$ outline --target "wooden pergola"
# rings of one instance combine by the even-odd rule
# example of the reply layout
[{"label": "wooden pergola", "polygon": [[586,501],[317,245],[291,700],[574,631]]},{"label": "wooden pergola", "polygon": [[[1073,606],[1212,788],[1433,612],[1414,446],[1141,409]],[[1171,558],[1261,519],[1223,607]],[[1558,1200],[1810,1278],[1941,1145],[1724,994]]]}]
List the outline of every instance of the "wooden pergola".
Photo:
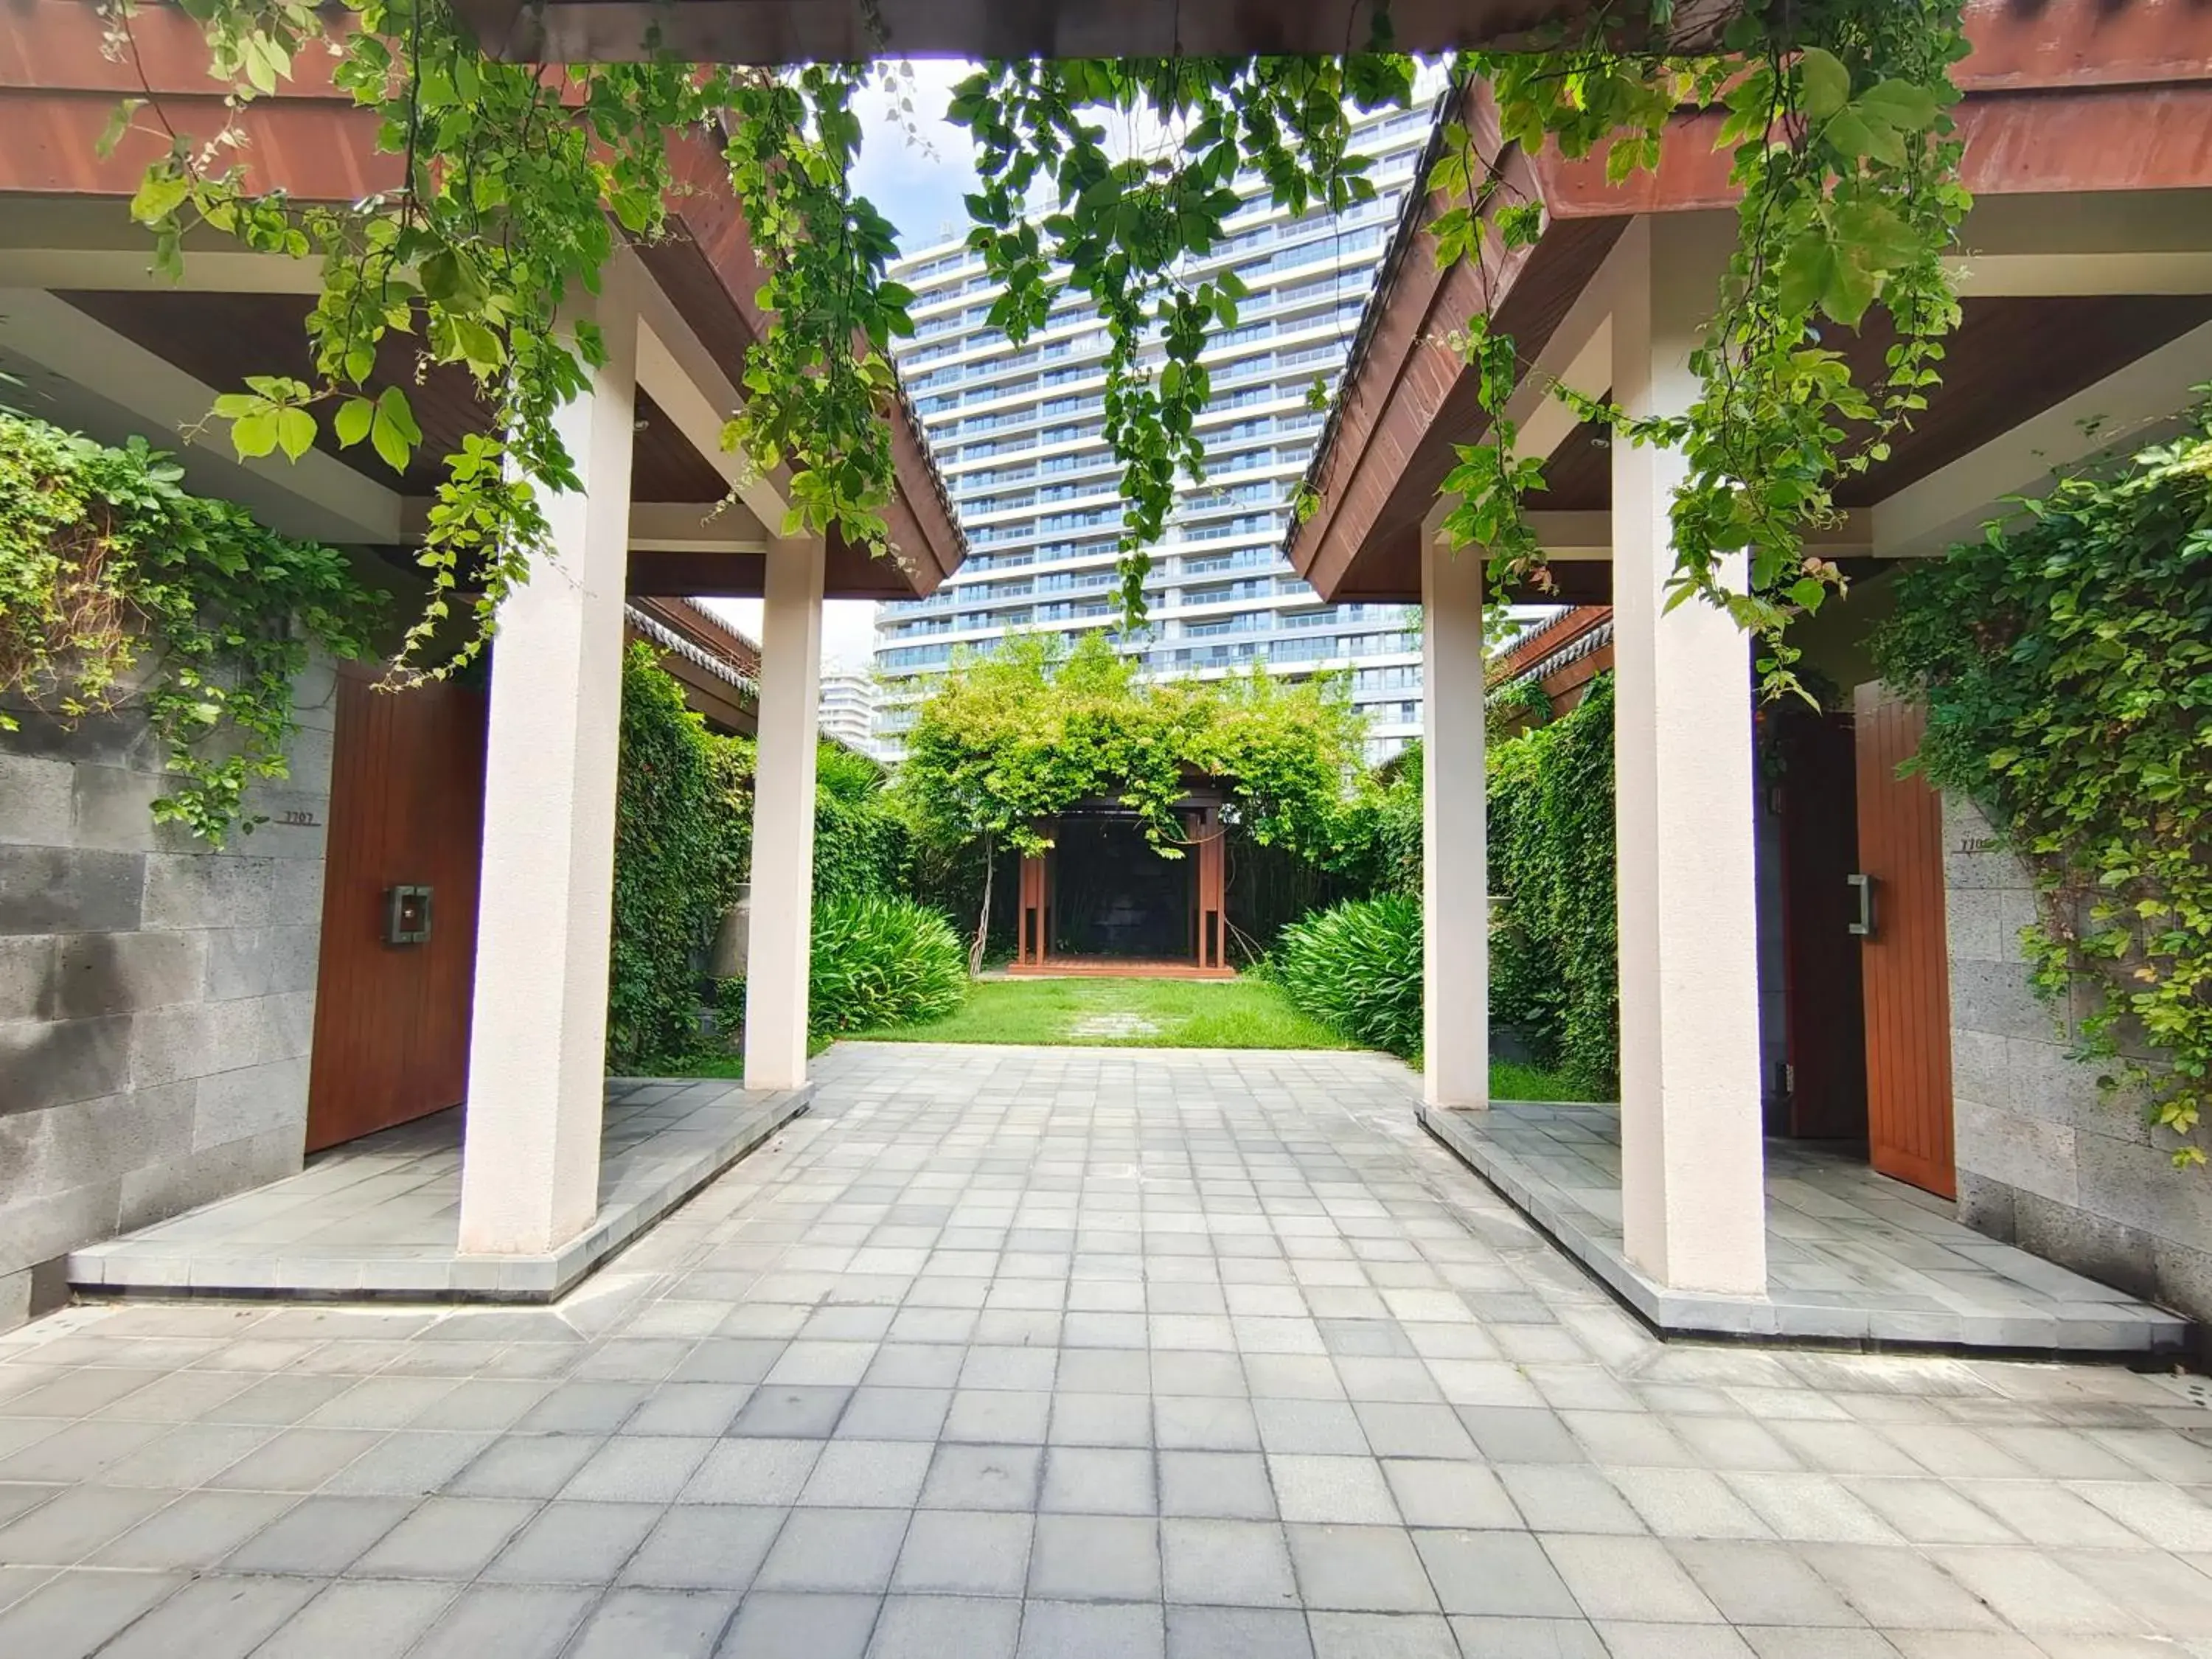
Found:
[{"label": "wooden pergola", "polygon": [[[1055,944],[1066,923],[1059,902],[1063,849],[1055,844],[1020,860],[1016,915],[1017,951],[1008,971],[1024,975],[1093,974],[1145,977],[1234,978],[1227,957],[1225,792],[1219,780],[1198,775],[1187,781],[1187,792],[1173,810],[1182,826],[1188,896],[1183,953],[1174,957],[1064,951]],[[1085,821],[1126,821],[1135,834],[1134,817],[1116,802],[1102,799],[1075,804],[1060,817],[1036,826],[1052,842],[1067,828]]]}]

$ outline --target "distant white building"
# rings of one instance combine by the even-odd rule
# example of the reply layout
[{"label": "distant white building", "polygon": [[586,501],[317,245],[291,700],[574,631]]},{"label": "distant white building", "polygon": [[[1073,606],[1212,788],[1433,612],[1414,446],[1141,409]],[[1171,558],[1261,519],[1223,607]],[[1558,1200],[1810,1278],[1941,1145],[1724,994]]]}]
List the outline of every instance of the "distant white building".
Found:
[{"label": "distant white building", "polygon": [[[1227,220],[1228,237],[1192,275],[1235,270],[1249,288],[1237,326],[1215,337],[1206,353],[1215,394],[1198,422],[1208,453],[1206,483],[1183,483],[1165,535],[1154,550],[1151,629],[1116,642],[1151,675],[1220,677],[1258,661],[1293,677],[1321,669],[1347,670],[1377,759],[1421,730],[1421,643],[1402,604],[1322,604],[1281,552],[1291,500],[1325,417],[1307,402],[1316,380],[1332,385],[1343,365],[1390,232],[1432,124],[1425,107],[1358,117],[1350,148],[1371,159],[1378,198],[1340,216],[1316,207],[1297,217],[1273,205],[1263,180],[1244,174],[1236,183],[1244,204]],[[891,270],[915,290],[915,335],[893,349],[952,494],[971,551],[962,568],[928,598],[885,604],[878,613],[875,666],[884,683],[877,732],[886,757],[898,754],[931,684],[962,647],[988,649],[1012,633],[1048,631],[1068,637],[1115,621],[1122,472],[1102,437],[1103,329],[1084,296],[1064,293],[1035,338],[1016,348],[986,319],[996,291],[975,251],[955,242],[917,252]]]},{"label": "distant white building", "polygon": [[874,732],[878,689],[872,675],[865,672],[839,669],[825,671],[821,677],[818,710],[819,726],[823,735],[834,738],[863,754],[878,755]]}]

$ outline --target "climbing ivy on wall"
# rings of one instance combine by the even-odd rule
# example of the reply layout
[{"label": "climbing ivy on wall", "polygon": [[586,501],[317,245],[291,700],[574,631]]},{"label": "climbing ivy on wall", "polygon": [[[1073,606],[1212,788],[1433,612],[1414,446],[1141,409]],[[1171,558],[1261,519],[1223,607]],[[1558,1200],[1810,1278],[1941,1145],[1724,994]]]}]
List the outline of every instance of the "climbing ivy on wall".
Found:
[{"label": "climbing ivy on wall", "polygon": [[2212,1070],[2212,409],[2200,408],[2186,435],[2064,479],[2014,521],[1897,578],[1897,612],[1876,638],[1877,661],[1886,679],[1926,701],[1929,725],[1915,766],[1931,784],[1972,798],[2026,866],[2041,897],[2041,920],[2025,937],[2036,985],[2051,996],[2078,992],[2086,1006],[2075,1033],[2109,1088],[2142,1101],[2152,1122],[2172,1132],[2177,1164],[2204,1162],[2198,1140]]},{"label": "climbing ivy on wall", "polygon": [[606,1063],[611,1074],[648,1074],[669,1068],[698,1048],[702,977],[700,957],[744,878],[749,855],[751,793],[749,744],[709,733],[700,716],[686,706],[681,684],[659,667],[651,646],[633,642],[623,660]]},{"label": "climbing ivy on wall", "polygon": [[215,845],[262,820],[246,811],[244,792],[254,780],[284,777],[295,721],[294,684],[317,649],[337,658],[366,657],[383,596],[363,586],[345,557],[329,548],[273,534],[237,506],[188,494],[179,465],[138,441],[114,449],[31,418],[0,410],[0,731],[13,730],[27,708],[69,720],[121,711],[142,712],[164,747],[169,787],[152,805],[156,820],[179,823]]},{"label": "climbing ivy on wall", "polygon": [[[212,68],[243,103],[275,91],[307,49],[329,52],[336,85],[377,115],[380,147],[401,159],[397,187],[345,205],[301,204],[253,189],[238,162],[237,132],[181,133],[154,97],[125,105],[110,137],[137,126],[165,141],[132,205],[171,270],[191,229],[323,261],[323,293],[308,317],[312,377],[258,377],[217,404],[240,453],[303,454],[322,428],[404,466],[422,442],[406,386],[376,379],[376,346],[397,331],[475,376],[489,420],[446,458],[422,555],[434,586],[406,660],[422,656],[467,573],[482,586],[464,659],[546,544],[541,492],[578,482],[552,419],[605,351],[587,324],[562,332],[563,306],[596,285],[616,230],[647,240],[665,230],[670,132],[710,132],[721,147],[765,273],[766,332],[750,349],[727,441],[759,470],[788,469],[793,523],[883,549],[890,492],[889,340],[910,331],[909,292],[885,277],[890,227],[850,183],[861,134],[852,99],[874,69],[816,64],[785,73],[653,62],[541,70],[486,59],[442,0],[183,0],[208,35]],[[1541,204],[1516,197],[1508,161],[1514,146],[1603,156],[1613,177],[1657,167],[1668,118],[1686,102],[1715,106],[1741,202],[1736,252],[1695,364],[1703,392],[1686,412],[1659,417],[1589,404],[1625,440],[1685,453],[1691,476],[1673,504],[1677,592],[1719,604],[1766,639],[1769,679],[1790,682],[1783,626],[1842,580],[1834,565],[1804,552],[1804,532],[1832,519],[1833,480],[1880,459],[1887,433],[1923,404],[1957,309],[1940,260],[1966,206],[1949,117],[1962,0],[1745,0],[1722,28],[1679,17],[1673,0],[1600,1],[1537,50],[1463,54],[1455,72],[1486,81],[1507,145],[1486,147],[1456,127],[1427,186],[1445,201],[1431,225],[1439,258],[1497,261],[1538,234]],[[1094,301],[1109,334],[1104,431],[1125,471],[1124,614],[1142,617],[1146,563],[1181,471],[1202,477],[1206,454],[1192,421],[1211,392],[1200,356],[1209,337],[1237,325],[1238,283],[1197,264],[1222,245],[1237,173],[1252,169],[1292,212],[1350,208],[1373,193],[1346,145],[1348,112],[1407,102],[1414,76],[1378,6],[1371,34],[1340,57],[990,64],[959,88],[949,112],[977,141],[972,240],[1001,287],[991,319],[1015,339],[1037,328],[1061,287]],[[1453,536],[1488,548],[1496,578],[1542,577],[1541,554],[1518,508],[1542,466],[1513,452],[1516,349],[1482,313],[1468,319],[1462,342],[1493,421],[1454,476]],[[1861,386],[1820,329],[1858,325],[1879,307],[1898,337],[1876,385]],[[105,0],[118,54],[131,52],[131,0]],[[1750,591],[1733,587],[1736,553],[1748,553]],[[1125,151],[1108,141],[1109,122],[1140,138]]]},{"label": "climbing ivy on wall", "polygon": [[1619,1067],[1618,944],[1616,911],[1613,676],[1597,676],[1583,700],[1562,717],[1496,746],[1490,757],[1487,833],[1492,908],[1489,995],[1493,1022],[1512,1027],[1529,1042],[1540,1063],[1559,1065],[1578,1081],[1606,1093],[1617,1087]]}]

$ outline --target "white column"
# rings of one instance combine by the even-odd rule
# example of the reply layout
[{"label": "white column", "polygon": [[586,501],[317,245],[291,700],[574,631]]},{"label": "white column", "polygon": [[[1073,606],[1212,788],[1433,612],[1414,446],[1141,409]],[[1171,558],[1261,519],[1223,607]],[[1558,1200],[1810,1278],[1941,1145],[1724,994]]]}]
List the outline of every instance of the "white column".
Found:
[{"label": "white column", "polygon": [[463,1252],[526,1254],[552,1251],[587,1227],[596,1212],[603,1101],[622,649],[634,416],[636,322],[634,267],[625,255],[610,263],[595,309],[609,360],[556,421],[584,486],[581,493],[544,493],[553,553],[501,606],[492,661],[482,866],[459,1226]]},{"label": "white column", "polygon": [[1424,1097],[1429,1106],[1477,1109],[1488,1106],[1486,791],[1485,648],[1482,603],[1485,552],[1473,546],[1453,553],[1423,526],[1424,663]]},{"label": "white column", "polygon": [[[1672,556],[1668,506],[1687,466],[1677,453],[1615,442],[1612,453],[1624,1228],[1629,1260],[1672,1288],[1757,1295],[1765,1285],[1753,807],[1753,768],[1749,641],[1728,616],[1702,601],[1663,610]],[[1615,250],[1621,264],[1614,324],[1613,396],[1630,414],[1673,414],[1687,408],[1698,390],[1687,358],[1714,305],[1732,222],[1684,215],[1638,218]],[[1729,580],[1744,580],[1741,557]]]},{"label": "white column", "polygon": [[805,1082],[819,666],[825,549],[816,540],[776,542],[767,555],[750,875],[750,908],[744,1018],[744,1083],[749,1089],[793,1089]]}]

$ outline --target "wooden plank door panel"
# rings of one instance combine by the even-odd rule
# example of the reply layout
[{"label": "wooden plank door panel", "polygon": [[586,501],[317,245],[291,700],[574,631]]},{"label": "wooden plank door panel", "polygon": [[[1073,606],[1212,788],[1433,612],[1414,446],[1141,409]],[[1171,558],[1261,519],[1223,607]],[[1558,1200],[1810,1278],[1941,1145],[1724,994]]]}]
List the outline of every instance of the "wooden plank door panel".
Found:
[{"label": "wooden plank door panel", "polygon": [[[376,691],[366,673],[350,668],[339,677],[306,1149],[313,1152],[460,1103],[465,1090],[483,792],[485,700],[480,691],[441,684],[395,693]],[[391,945],[383,939],[386,893],[398,884],[432,888],[431,937],[418,945]]]},{"label": "wooden plank door panel", "polygon": [[1940,799],[1917,777],[1898,777],[1898,767],[1917,752],[1924,723],[1924,712],[1875,684],[1857,688],[1855,714],[1860,870],[1871,878],[1872,933],[1862,942],[1869,1151],[1879,1171],[1948,1198],[1955,1196],[1949,1028],[1949,996]]}]

